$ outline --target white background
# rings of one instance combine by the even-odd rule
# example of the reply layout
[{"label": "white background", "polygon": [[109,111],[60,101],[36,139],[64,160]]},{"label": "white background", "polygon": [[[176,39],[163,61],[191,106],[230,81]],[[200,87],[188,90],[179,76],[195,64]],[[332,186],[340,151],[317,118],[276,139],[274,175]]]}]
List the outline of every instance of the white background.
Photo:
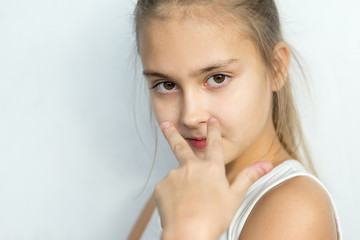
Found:
[{"label": "white background", "polygon": [[[156,182],[164,176],[168,170],[176,165],[163,140],[160,144],[161,153],[157,161],[149,184],[139,197],[151,166],[153,143],[145,105],[146,101],[141,84],[135,84],[134,75],[136,71],[133,61],[134,51],[131,16],[134,4],[131,0],[51,0],[0,0],[0,240],[67,240],[98,239],[107,240],[124,239]],[[359,216],[360,190],[359,186],[360,112],[360,15],[358,11],[360,4],[357,0],[334,1],[330,0],[307,0],[297,1],[279,0],[285,35],[289,41],[300,53],[307,64],[310,80],[311,98],[303,94],[298,97],[304,125],[320,177],[330,190],[337,204],[341,219],[345,239],[360,239]],[[137,107],[138,130],[143,137],[144,147],[137,134],[133,116],[134,102]],[[134,88],[140,91],[135,101]]]}]

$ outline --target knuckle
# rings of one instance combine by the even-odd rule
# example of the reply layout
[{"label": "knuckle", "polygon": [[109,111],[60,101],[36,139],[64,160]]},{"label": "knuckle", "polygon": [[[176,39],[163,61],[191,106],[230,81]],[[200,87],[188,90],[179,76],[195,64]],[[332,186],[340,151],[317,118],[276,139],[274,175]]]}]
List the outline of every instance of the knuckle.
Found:
[{"label": "knuckle", "polygon": [[177,153],[177,154],[179,161],[184,162],[188,162],[188,159],[189,161],[191,157],[190,155],[190,151],[188,150],[184,150],[184,151],[179,152],[181,153]]},{"label": "knuckle", "polygon": [[163,188],[163,181],[159,181],[161,182],[158,182],[155,186],[154,190],[155,196],[158,196]]},{"label": "knuckle", "polygon": [[171,169],[168,173],[167,178],[170,179],[175,177],[177,172],[176,169]]},{"label": "knuckle", "polygon": [[216,138],[214,139],[209,139],[209,145],[214,146],[221,146],[222,142],[221,139]]},{"label": "knuckle", "polygon": [[248,179],[248,181],[252,183],[256,181],[258,178],[256,173],[250,169],[245,169],[243,170],[244,172],[243,171],[244,176]]},{"label": "knuckle", "polygon": [[176,143],[173,145],[173,151],[175,154],[179,154],[184,151],[185,151],[186,147],[186,145],[184,143],[180,142]]}]

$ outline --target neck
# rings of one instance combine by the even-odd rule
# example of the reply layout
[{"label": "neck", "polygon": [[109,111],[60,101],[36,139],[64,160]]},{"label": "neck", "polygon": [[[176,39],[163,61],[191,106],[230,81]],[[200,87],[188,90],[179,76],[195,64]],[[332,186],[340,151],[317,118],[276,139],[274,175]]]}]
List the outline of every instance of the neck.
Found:
[{"label": "neck", "polygon": [[291,159],[291,157],[284,148],[278,138],[273,125],[272,121],[268,121],[268,123],[264,129],[262,133],[250,148],[238,158],[226,165],[226,172],[229,182],[232,182],[240,171],[253,163],[260,161],[267,161],[272,163],[274,167],[286,160]]}]

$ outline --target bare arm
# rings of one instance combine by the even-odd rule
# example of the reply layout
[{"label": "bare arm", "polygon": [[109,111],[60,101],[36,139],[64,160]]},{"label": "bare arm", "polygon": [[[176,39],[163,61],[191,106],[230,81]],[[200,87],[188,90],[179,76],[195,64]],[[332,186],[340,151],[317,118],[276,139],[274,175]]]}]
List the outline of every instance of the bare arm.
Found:
[{"label": "bare arm", "polygon": [[313,240],[317,239],[322,240],[333,240],[337,239],[337,227],[331,202],[326,192],[314,181],[307,177],[296,177],[285,182],[276,187],[266,194],[255,206],[245,224],[241,234],[239,240],[254,240],[267,239],[286,240],[290,239],[295,240]]},{"label": "bare arm", "polygon": [[131,231],[128,237],[128,240],[139,240],[141,237],[150,219],[155,208],[155,204],[154,200],[153,195],[152,195],[144,207],[141,213]]}]

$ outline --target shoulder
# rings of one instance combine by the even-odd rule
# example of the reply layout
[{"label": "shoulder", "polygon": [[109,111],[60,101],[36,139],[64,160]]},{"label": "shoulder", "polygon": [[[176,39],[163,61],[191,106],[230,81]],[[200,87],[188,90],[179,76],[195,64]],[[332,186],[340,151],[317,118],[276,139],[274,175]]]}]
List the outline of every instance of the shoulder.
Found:
[{"label": "shoulder", "polygon": [[265,239],[337,239],[336,228],[336,222],[333,208],[331,202],[327,193],[316,181],[309,177],[303,176],[299,176],[286,181],[271,190],[261,198],[252,211],[247,220],[240,236],[239,240]]}]

